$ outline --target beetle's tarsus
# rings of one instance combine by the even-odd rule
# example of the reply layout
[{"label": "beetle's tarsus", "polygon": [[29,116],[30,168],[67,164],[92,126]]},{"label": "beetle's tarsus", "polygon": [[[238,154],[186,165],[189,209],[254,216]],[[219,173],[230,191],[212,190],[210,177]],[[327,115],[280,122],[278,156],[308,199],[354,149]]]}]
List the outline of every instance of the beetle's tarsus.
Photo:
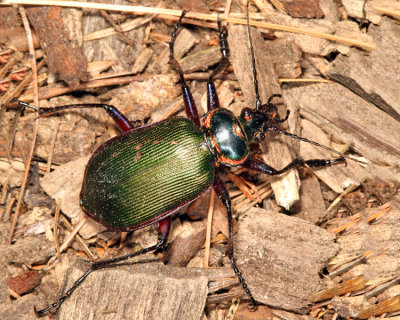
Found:
[{"label": "beetle's tarsus", "polygon": [[38,112],[40,111],[40,109],[34,106],[19,100],[15,98],[13,98],[12,101],[16,102],[21,106],[27,107],[33,109]]},{"label": "beetle's tarsus", "polygon": [[256,301],[254,300],[250,303],[249,303],[247,307],[249,311],[254,312],[258,309],[258,305]]}]

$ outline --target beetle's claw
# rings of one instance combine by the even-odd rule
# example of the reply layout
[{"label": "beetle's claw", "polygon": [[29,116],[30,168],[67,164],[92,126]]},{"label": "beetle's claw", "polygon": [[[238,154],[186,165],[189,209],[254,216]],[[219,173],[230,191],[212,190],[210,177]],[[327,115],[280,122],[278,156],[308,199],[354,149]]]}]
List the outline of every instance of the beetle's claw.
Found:
[{"label": "beetle's claw", "polygon": [[247,305],[249,311],[254,312],[257,310],[258,306],[256,302],[254,301],[250,303],[249,302],[248,307]]}]

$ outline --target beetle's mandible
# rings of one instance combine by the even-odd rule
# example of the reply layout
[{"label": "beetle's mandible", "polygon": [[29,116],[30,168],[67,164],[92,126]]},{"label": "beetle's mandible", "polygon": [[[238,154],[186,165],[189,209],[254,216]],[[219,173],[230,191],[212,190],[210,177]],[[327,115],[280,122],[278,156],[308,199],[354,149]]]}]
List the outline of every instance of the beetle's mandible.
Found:
[{"label": "beetle's mandible", "polygon": [[252,52],[254,80],[257,102],[255,108],[244,108],[239,117],[220,106],[213,79],[229,65],[228,55],[227,33],[218,19],[220,46],[222,58],[215,70],[210,75],[207,83],[208,111],[201,122],[190,90],[185,81],[183,71],[174,56],[174,42],[185,12],[184,11],[173,29],[170,46],[170,63],[179,75],[187,118],[172,118],[153,124],[137,128],[120,112],[113,106],[102,104],[77,104],[45,109],[35,107],[19,101],[20,105],[36,109],[40,116],[72,108],[104,108],[113,119],[123,133],[106,142],[95,151],[87,165],[80,195],[80,206],[89,216],[113,230],[127,231],[139,229],[154,223],[158,223],[158,242],[154,245],[124,256],[92,263],[91,267],[60,299],[43,310],[35,311],[39,316],[57,309],[73,292],[91,272],[123,260],[162,248],[166,244],[171,223],[171,214],[192,201],[212,186],[226,208],[229,226],[228,255],[233,268],[249,299],[252,307],[256,307],[256,301],[236,265],[234,257],[233,242],[233,230],[231,201],[224,183],[218,175],[217,162],[223,166],[240,166],[270,175],[276,175],[287,171],[294,167],[306,166],[325,166],[344,161],[344,156],[331,160],[320,159],[304,160],[297,158],[280,170],[276,170],[263,162],[251,157],[249,143],[262,141],[266,131],[276,131],[335,152],[328,148],[317,143],[280,130],[277,126],[288,118],[280,119],[275,105],[270,100],[265,104],[260,104],[253,49],[250,37],[250,47]]}]

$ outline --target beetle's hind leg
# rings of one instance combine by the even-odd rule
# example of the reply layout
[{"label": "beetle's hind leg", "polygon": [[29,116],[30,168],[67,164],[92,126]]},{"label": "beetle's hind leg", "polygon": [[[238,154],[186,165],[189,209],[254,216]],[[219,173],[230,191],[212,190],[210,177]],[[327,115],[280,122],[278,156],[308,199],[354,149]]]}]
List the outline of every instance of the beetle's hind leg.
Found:
[{"label": "beetle's hind leg", "polygon": [[171,218],[167,217],[159,222],[158,229],[158,240],[156,244],[152,246],[143,249],[137,252],[132,253],[122,256],[110,259],[93,262],[90,269],[83,274],[63,296],[56,302],[52,304],[46,308],[41,310],[36,310],[36,306],[34,309],[35,313],[38,317],[42,316],[47,312],[54,314],[65,300],[70,296],[87,277],[91,272],[113,265],[117,263],[131,258],[137,256],[150,252],[154,251],[165,246],[167,242],[171,224]]},{"label": "beetle's hind leg", "polygon": [[39,116],[43,116],[55,113],[61,111],[69,109],[97,108],[102,108],[107,111],[107,112],[112,118],[118,126],[120,130],[124,132],[134,128],[135,126],[128,120],[126,116],[122,113],[115,107],[111,105],[103,104],[76,104],[60,106],[49,108],[37,108],[31,105],[24,102],[18,100],[14,98],[13,101],[18,102],[18,105],[31,108],[35,110],[39,113]]}]

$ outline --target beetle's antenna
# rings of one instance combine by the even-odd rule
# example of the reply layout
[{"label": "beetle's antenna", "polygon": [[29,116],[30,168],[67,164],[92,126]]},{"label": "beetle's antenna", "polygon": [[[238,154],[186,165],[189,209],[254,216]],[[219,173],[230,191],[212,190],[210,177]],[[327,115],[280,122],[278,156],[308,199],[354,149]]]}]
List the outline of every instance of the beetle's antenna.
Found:
[{"label": "beetle's antenna", "polygon": [[254,82],[256,97],[256,109],[258,110],[261,105],[261,101],[260,100],[258,84],[256,67],[255,64],[255,58],[254,51],[252,43],[252,39],[251,35],[249,19],[249,1],[247,1],[246,11],[247,23],[248,33],[250,45],[250,49],[252,61],[253,71]]},{"label": "beetle's antenna", "polygon": [[344,159],[345,157],[345,155],[340,152],[328,147],[311,140],[305,139],[307,138],[301,137],[296,135],[285,131],[275,127],[268,128],[269,131],[272,131],[280,133],[295,139],[300,140],[304,142],[309,143],[316,146],[336,154],[341,158],[339,159]]}]

